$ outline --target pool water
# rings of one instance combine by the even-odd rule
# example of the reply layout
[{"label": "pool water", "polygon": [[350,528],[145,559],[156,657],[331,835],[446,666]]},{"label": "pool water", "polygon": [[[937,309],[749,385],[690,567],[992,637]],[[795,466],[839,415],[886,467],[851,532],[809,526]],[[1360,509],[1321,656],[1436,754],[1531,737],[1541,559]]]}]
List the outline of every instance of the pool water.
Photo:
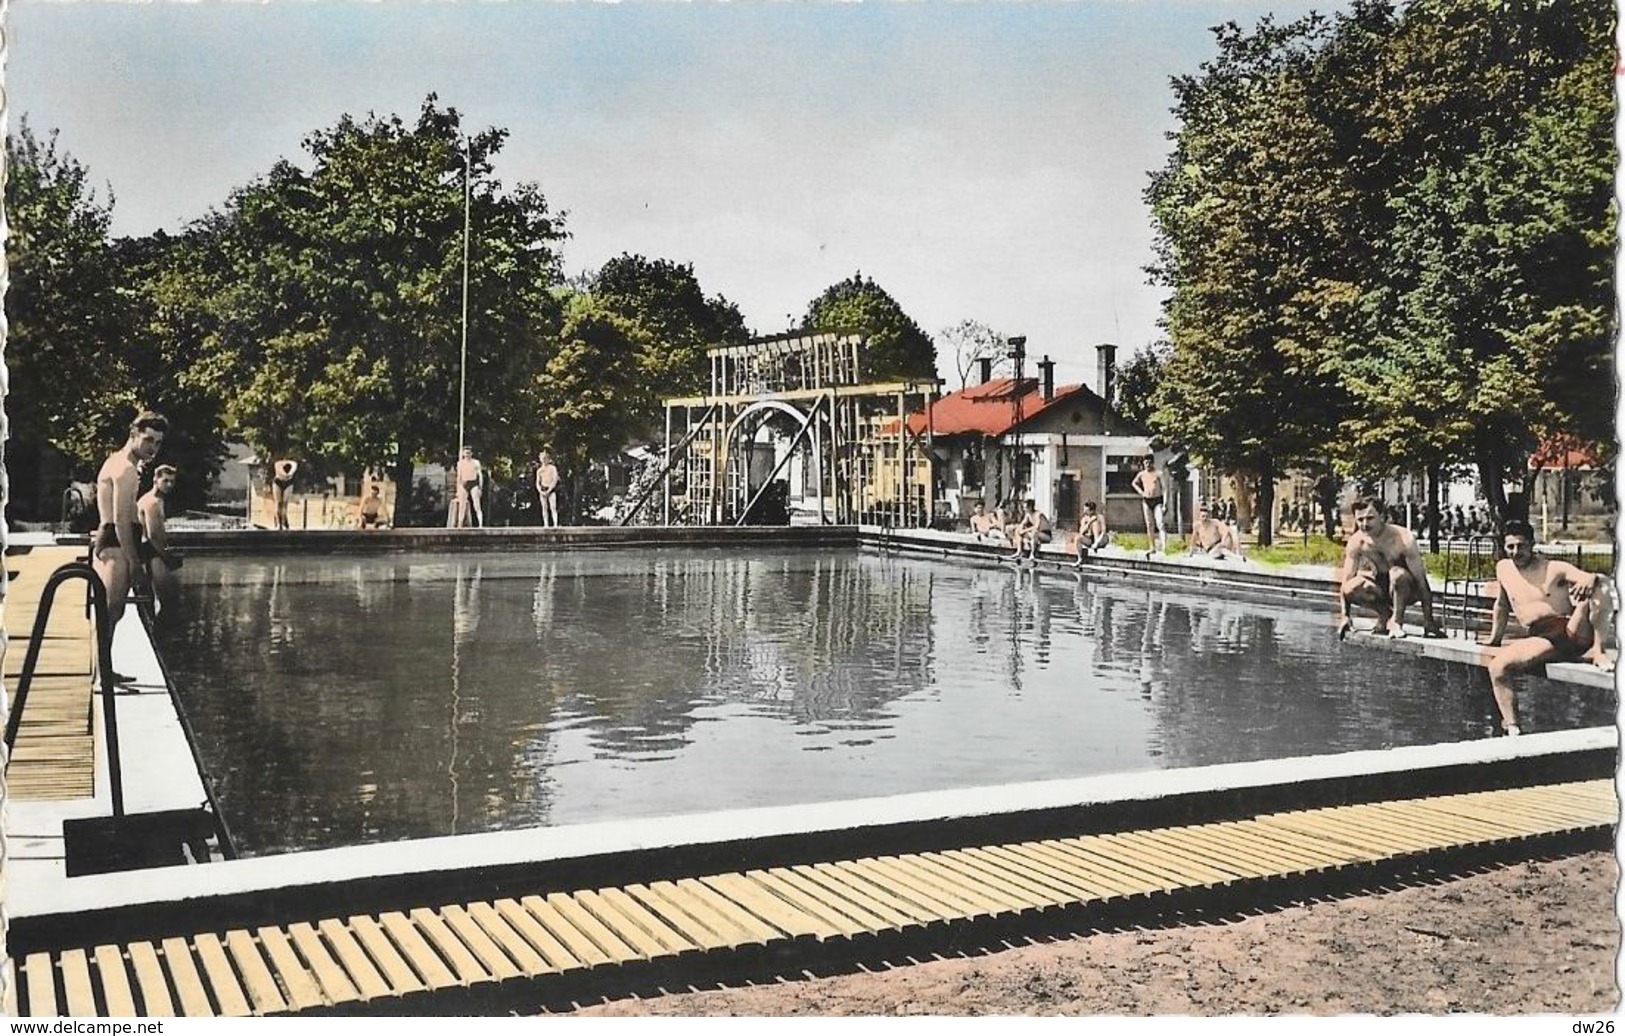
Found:
[{"label": "pool water", "polygon": [[[1339,644],[1329,614],[1127,587],[1073,575],[880,556],[850,551],[713,550],[188,560],[182,604],[159,631],[159,648],[176,683],[240,850],[252,855],[435,835],[798,803],[1481,738],[1495,723],[1486,675],[1468,667]],[[1519,699],[1530,730],[1611,724],[1613,694],[1535,680]]]}]

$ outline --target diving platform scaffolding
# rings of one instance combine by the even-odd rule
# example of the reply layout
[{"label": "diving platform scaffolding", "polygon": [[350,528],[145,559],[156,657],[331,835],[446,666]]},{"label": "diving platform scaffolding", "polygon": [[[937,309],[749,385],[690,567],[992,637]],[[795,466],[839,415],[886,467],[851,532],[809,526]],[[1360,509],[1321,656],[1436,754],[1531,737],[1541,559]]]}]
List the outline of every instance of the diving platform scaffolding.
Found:
[{"label": "diving platform scaffolding", "polygon": [[[928,526],[935,509],[929,422],[919,435],[909,429],[909,413],[928,411],[940,388],[935,378],[865,383],[861,358],[867,340],[853,333],[810,332],[760,338],[744,344],[709,348],[710,386],[706,395],[665,398],[665,450],[663,463],[621,522],[630,525],[657,493],[661,501],[653,519],[664,525],[739,525],[764,523],[765,504],[797,454],[801,456],[802,500],[809,500],[820,524],[875,524],[896,527]],[[771,421],[781,430],[779,440],[759,444],[758,435]]]}]

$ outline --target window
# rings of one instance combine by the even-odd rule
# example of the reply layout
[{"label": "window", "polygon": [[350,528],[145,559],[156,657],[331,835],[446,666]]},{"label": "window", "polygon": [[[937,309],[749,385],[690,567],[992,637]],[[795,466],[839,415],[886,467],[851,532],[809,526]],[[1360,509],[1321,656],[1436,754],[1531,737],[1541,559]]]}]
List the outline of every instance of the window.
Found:
[{"label": "window", "polygon": [[1132,483],[1141,466],[1141,454],[1124,455],[1107,455],[1106,457],[1106,493],[1111,494],[1128,494],[1134,492]]}]

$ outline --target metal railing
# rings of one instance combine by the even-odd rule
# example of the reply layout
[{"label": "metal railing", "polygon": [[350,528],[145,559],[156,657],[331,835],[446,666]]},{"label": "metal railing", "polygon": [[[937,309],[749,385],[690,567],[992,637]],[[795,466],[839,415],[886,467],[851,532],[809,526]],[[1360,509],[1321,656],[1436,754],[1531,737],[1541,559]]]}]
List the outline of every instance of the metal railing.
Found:
[{"label": "metal railing", "polygon": [[98,670],[104,711],[113,816],[124,816],[124,804],[116,709],[115,678],[111,660],[111,636],[106,587],[92,567],[84,561],[73,561],[62,565],[53,572],[44,586],[4,734],[4,741],[8,755],[14,747],[37,664],[56,591],[64,583],[73,579],[85,579],[89,585],[90,604],[94,619]]}]

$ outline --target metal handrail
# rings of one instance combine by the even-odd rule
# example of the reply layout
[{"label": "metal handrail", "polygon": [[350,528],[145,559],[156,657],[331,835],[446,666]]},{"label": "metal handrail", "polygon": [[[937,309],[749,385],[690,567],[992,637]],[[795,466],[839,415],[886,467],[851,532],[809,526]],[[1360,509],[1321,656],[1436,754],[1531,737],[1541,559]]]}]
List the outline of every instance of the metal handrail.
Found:
[{"label": "metal handrail", "polygon": [[[1469,608],[1472,592],[1473,577],[1482,544],[1488,545],[1484,555],[1494,557],[1498,543],[1497,536],[1482,534],[1476,534],[1465,537],[1467,549],[1464,559],[1464,575],[1455,579],[1446,578],[1445,595],[1448,600],[1452,592],[1452,585],[1459,584],[1461,599],[1460,610],[1461,630],[1463,639],[1471,636],[1469,625]],[[1447,573],[1451,570],[1457,536],[1445,541],[1445,565]]]},{"label": "metal handrail", "polygon": [[115,684],[111,658],[111,635],[106,588],[101,578],[86,561],[73,561],[62,565],[51,574],[43,589],[15,695],[15,704],[8,718],[4,734],[4,741],[8,754],[15,744],[28,693],[32,682],[56,590],[63,582],[82,577],[89,585],[90,602],[94,617],[97,646],[97,655],[106,730],[113,816],[124,816],[124,807],[116,712]]}]

